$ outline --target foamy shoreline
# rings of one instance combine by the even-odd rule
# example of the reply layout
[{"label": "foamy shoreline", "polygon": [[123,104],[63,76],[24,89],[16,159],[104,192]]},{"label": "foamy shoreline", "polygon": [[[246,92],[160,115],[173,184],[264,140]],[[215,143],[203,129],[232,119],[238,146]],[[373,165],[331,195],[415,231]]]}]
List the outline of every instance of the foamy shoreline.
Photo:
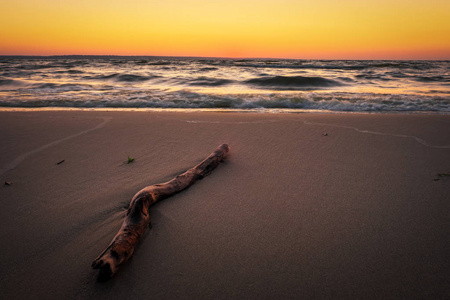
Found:
[{"label": "foamy shoreline", "polygon": [[[12,184],[0,188],[1,210],[0,243],[0,291],[6,299],[46,298],[51,299],[189,299],[386,298],[443,298],[449,294],[447,258],[449,190],[450,179],[437,175],[450,173],[450,114],[305,113],[301,114],[268,113],[143,111],[58,110],[35,111],[26,109],[17,111],[0,111],[0,180]],[[221,143],[228,143],[231,148],[229,158],[207,177],[188,189],[152,207],[150,214],[153,226],[145,235],[133,256],[113,279],[103,284],[96,282],[97,272],[90,268],[91,262],[108,244],[121,225],[125,206],[137,191],[148,185],[166,181],[200,161]],[[126,165],[128,155],[136,160]]]},{"label": "foamy shoreline", "polygon": [[79,111],[84,112],[145,112],[190,113],[231,113],[254,114],[345,114],[358,114],[365,115],[369,114],[382,115],[445,115],[450,115],[450,112],[444,111],[340,111],[317,109],[290,109],[276,108],[272,109],[264,108],[244,109],[222,108],[155,108],[133,107],[0,107],[0,112],[19,112],[60,111],[75,112]]}]

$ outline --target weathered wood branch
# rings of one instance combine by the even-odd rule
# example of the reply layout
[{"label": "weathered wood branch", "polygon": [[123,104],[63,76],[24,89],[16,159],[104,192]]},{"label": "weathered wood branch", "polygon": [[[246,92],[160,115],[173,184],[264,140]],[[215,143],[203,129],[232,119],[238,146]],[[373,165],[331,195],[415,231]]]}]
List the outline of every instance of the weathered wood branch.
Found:
[{"label": "weathered wood branch", "polygon": [[125,219],[119,231],[108,246],[91,265],[95,269],[100,269],[99,280],[103,281],[112,277],[118,270],[119,266],[125,262],[131,257],[138,242],[141,237],[150,223],[149,212],[149,207],[154,203],[177,193],[183,190],[209,174],[226,156],[230,147],[226,144],[222,144],[204,160],[199,164],[165,183],[152,185],[140,190],[132,199],[128,208]]}]

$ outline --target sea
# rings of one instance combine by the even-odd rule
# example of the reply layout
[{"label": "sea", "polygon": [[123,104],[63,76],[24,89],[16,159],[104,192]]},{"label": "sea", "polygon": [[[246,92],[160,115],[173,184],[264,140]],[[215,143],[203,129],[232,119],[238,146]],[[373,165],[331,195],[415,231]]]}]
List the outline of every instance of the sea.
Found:
[{"label": "sea", "polygon": [[450,61],[391,61],[369,60],[309,60],[275,59],[246,59],[169,57],[75,56],[37,57],[4,57],[0,58],[0,108],[99,108],[142,109],[221,110],[275,112],[360,112],[450,113]]}]

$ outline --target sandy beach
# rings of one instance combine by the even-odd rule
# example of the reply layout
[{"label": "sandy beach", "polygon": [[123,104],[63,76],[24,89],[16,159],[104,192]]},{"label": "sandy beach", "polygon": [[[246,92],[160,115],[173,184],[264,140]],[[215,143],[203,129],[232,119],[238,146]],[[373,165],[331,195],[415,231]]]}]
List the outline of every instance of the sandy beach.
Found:
[{"label": "sandy beach", "polygon": [[[0,115],[0,202],[0,299],[443,299],[450,295],[450,235],[450,115],[404,114],[277,114],[200,112],[54,111],[2,111]],[[151,212],[152,227],[143,237],[133,256],[112,279],[104,283],[97,282],[98,271],[91,269],[91,263],[109,243],[118,230],[131,197],[143,187],[168,180],[198,163],[224,142],[231,147],[229,158],[208,176],[188,189],[153,206]],[[128,156],[136,160],[126,164]]]}]

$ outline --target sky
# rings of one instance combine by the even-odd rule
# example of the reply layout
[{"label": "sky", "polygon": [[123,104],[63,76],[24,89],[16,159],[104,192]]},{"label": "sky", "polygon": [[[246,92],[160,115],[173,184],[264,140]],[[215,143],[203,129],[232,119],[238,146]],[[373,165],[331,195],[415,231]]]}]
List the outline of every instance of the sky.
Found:
[{"label": "sky", "polygon": [[74,1],[52,0],[0,0],[0,55],[147,55],[170,56],[235,57],[319,59],[450,59],[450,0],[444,0],[132,0],[78,0]]}]

